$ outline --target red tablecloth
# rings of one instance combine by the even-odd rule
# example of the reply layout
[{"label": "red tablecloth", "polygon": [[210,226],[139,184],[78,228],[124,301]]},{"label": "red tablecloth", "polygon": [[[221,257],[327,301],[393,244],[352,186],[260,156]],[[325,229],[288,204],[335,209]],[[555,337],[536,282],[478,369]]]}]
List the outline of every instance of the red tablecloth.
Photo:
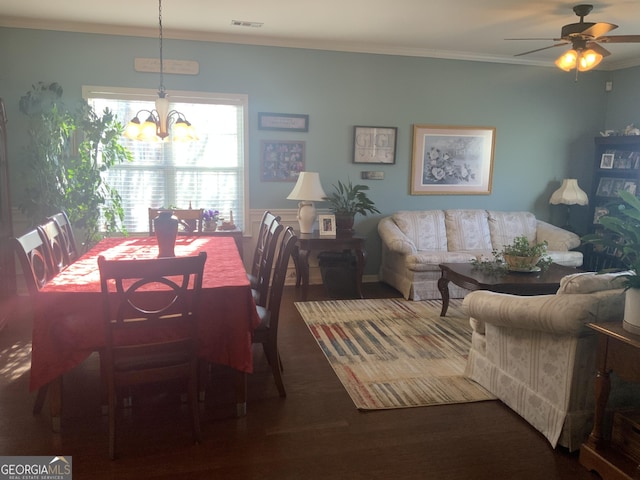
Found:
[{"label": "red tablecloth", "polygon": [[[156,258],[158,250],[155,237],[137,238],[110,238],[102,241],[44,287],[37,295],[33,330],[30,389],[35,390],[78,365],[92,353],[104,346],[105,340],[102,313],[102,305],[97,257],[102,254],[108,259]],[[247,276],[233,237],[179,237],[176,243],[175,252],[177,256],[194,255],[203,250],[208,254],[204,272],[201,313],[199,317],[199,356],[211,362],[226,365],[243,372],[251,372],[253,367],[251,334],[259,321]]]}]

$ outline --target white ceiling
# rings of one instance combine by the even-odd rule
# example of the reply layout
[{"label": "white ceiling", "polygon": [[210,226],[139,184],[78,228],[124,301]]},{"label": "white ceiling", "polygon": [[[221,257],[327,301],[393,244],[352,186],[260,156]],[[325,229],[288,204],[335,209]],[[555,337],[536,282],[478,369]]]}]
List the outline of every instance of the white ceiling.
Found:
[{"label": "white ceiling", "polygon": [[[554,44],[551,39],[559,37],[562,25],[580,21],[571,9],[577,2],[560,2],[551,0],[344,0],[163,0],[163,29],[165,38],[173,38],[347,51],[553,66],[553,60],[570,47],[558,47],[521,57],[515,54]],[[0,0],[0,26],[144,36],[158,36],[158,4],[156,0],[45,0]],[[611,0],[594,4],[594,9],[585,21],[614,23],[620,26],[611,35],[640,35],[640,0]],[[609,70],[640,65],[640,44],[606,44],[612,55],[604,59],[599,68]],[[264,23],[261,28],[232,26],[232,20]],[[551,40],[508,41],[504,39],[525,37]]]}]

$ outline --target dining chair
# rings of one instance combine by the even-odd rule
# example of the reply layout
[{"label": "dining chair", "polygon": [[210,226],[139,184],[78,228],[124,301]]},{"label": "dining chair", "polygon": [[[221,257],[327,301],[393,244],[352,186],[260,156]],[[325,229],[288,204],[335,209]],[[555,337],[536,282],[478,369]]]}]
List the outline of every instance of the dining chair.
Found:
[{"label": "dining chair", "polygon": [[[179,233],[196,234],[201,234],[203,231],[203,218],[204,208],[197,209],[170,209],[178,219],[179,223]],[[149,208],[149,234],[154,236],[154,224],[153,220],[158,216],[159,212],[163,211],[168,209]]]},{"label": "dining chair", "polygon": [[49,256],[49,262],[53,269],[54,274],[58,273],[66,268],[71,262],[69,255],[69,250],[62,230],[59,224],[54,219],[50,219],[37,227],[43,239],[47,244],[46,252]]},{"label": "dining chair", "polygon": [[72,263],[79,258],[80,254],[76,241],[72,226],[65,211],[61,211],[47,218],[54,220],[58,225],[62,231],[63,236],[67,249],[67,254],[69,258],[69,262]]},{"label": "dining chair", "polygon": [[251,268],[248,275],[252,288],[257,288],[258,284],[259,272],[264,253],[268,248],[270,239],[269,234],[272,224],[280,221],[280,216],[275,216],[268,210],[263,213],[256,241],[256,244],[252,260]]},{"label": "dining chair", "polygon": [[117,395],[123,388],[144,384],[182,380],[187,388],[194,440],[198,444],[201,437],[198,406],[197,314],[206,254],[202,252],[196,256],[133,260],[107,260],[102,256],[98,257],[103,303],[106,344],[103,356],[108,395],[109,435],[109,455],[112,460],[116,455],[116,417]]},{"label": "dining chair", "polygon": [[268,300],[266,306],[256,306],[260,321],[259,326],[254,330],[252,342],[262,344],[265,355],[272,371],[277,388],[281,397],[287,397],[281,373],[283,369],[277,342],[281,301],[291,253],[297,241],[297,237],[291,227],[286,227],[279,243],[278,255],[275,262]]},{"label": "dining chair", "polygon": [[277,217],[271,223],[265,237],[265,250],[262,252],[259,269],[252,288],[252,294],[256,305],[266,306],[273,269],[272,270],[277,245],[279,237],[284,228]]},{"label": "dining chair", "polygon": [[[19,237],[15,237],[11,239],[11,247],[21,269],[27,291],[33,304],[35,297],[39,291],[55,275],[53,266],[51,262],[52,255],[51,255],[47,241],[43,238],[43,234],[40,229],[36,228],[31,230]],[[45,402],[48,386],[39,388],[33,409],[34,414],[40,413]]]}]

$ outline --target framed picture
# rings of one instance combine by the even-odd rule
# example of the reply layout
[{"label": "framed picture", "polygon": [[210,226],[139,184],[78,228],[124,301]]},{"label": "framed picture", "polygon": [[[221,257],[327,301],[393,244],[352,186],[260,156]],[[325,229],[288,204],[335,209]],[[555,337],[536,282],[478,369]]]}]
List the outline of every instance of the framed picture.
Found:
[{"label": "framed picture", "polygon": [[353,163],[395,164],[396,149],[397,127],[378,127],[354,126],[354,146]]},{"label": "framed picture", "polygon": [[288,114],[276,113],[258,112],[258,128],[261,130],[282,131],[299,132],[308,132],[309,128],[309,115],[303,114]]},{"label": "framed picture", "polygon": [[279,181],[296,182],[300,172],[304,170],[305,162],[305,142],[299,141],[286,141],[264,140],[261,143],[261,181]]},{"label": "framed picture", "polygon": [[414,125],[411,179],[411,195],[464,194],[491,194],[492,176],[496,129],[492,127],[471,127]]},{"label": "framed picture", "polygon": [[602,177],[599,181],[598,187],[596,193],[597,197],[598,196],[608,197],[612,195],[613,178]]},{"label": "framed picture", "polygon": [[603,216],[608,215],[609,211],[606,207],[595,207],[594,214],[593,223],[596,224],[600,224],[600,218]]},{"label": "framed picture", "polygon": [[634,195],[636,194],[637,185],[635,181],[625,181],[623,187],[624,190]]},{"label": "framed picture", "polygon": [[612,153],[603,153],[601,159],[600,168],[603,169],[611,169],[613,168],[615,155]]},{"label": "framed picture", "polygon": [[319,215],[318,217],[319,227],[319,231],[320,235],[336,235],[335,219],[335,215]]}]

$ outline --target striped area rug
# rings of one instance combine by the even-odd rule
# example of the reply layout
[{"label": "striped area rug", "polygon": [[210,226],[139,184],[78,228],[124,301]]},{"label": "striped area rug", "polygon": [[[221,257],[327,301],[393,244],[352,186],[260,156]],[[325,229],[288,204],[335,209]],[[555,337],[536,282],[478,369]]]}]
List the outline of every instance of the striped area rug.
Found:
[{"label": "striped area rug", "polygon": [[415,302],[402,299],[363,299],[304,302],[295,302],[296,307],[358,409],[365,410],[387,409],[482,401],[496,398],[480,386],[463,375],[472,334],[467,318],[460,309],[461,300],[452,300],[446,317],[440,317],[441,302],[436,300]]}]

